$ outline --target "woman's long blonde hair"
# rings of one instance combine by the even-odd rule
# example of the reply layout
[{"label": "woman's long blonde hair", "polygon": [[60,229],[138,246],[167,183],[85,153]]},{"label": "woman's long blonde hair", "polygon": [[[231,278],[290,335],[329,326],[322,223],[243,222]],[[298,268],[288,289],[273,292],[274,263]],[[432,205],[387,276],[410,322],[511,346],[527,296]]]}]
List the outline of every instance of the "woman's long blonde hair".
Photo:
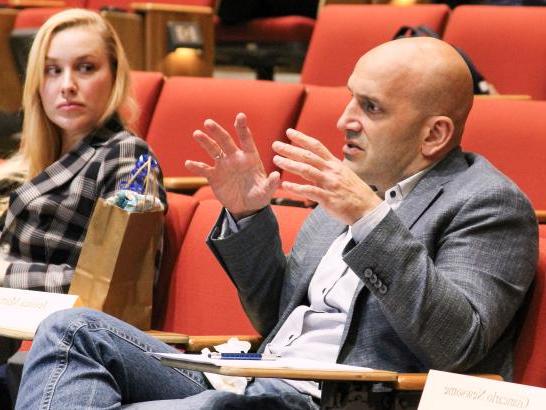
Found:
[{"label": "woman's long blonde hair", "polygon": [[131,120],[136,111],[136,105],[130,94],[130,68],[119,38],[110,24],[97,13],[83,9],[68,9],[52,16],[41,27],[37,33],[29,54],[23,96],[23,104],[24,116],[20,150],[15,156],[21,158],[26,165],[28,174],[27,178],[31,179],[50,165],[60,157],[62,144],[60,130],[49,120],[44,110],[40,96],[40,89],[43,85],[46,55],[53,36],[63,30],[76,27],[84,27],[96,30],[103,39],[109,59],[114,79],[110,97],[106,108],[97,125],[101,125],[116,112],[124,124]]}]

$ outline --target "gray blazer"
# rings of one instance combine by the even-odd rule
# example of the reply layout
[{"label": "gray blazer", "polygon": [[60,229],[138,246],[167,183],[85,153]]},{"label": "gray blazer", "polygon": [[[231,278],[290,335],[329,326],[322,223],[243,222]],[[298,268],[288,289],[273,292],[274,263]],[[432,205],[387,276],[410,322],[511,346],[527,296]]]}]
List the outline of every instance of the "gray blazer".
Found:
[{"label": "gray blazer", "polygon": [[[530,203],[517,187],[482,157],[455,149],[423,177],[397,210],[391,211],[366,239],[345,254],[344,260],[361,280],[352,302],[337,360],[342,363],[403,372],[424,372],[431,368],[452,371],[500,373],[510,381],[512,370],[512,351],[517,325],[517,314],[535,272],[537,259],[537,223]],[[269,341],[296,306],[307,303],[308,285],[317,266],[332,242],[346,227],[328,215],[319,206],[304,223],[289,258],[283,255],[276,221],[270,207],[255,215],[251,224],[239,232],[223,239],[218,239],[219,223],[212,229],[209,244],[237,287],[243,306],[256,329],[266,338],[262,347]]]}]

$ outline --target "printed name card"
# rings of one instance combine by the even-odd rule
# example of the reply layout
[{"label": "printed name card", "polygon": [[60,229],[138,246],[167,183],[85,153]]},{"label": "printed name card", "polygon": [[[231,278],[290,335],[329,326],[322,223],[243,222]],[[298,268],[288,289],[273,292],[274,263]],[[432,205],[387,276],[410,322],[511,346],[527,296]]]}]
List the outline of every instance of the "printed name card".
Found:
[{"label": "printed name card", "polygon": [[0,287],[0,335],[20,339],[31,340],[35,333],[40,322],[52,313],[61,310],[77,306],[78,296],[34,291],[5,288]]},{"label": "printed name card", "polygon": [[431,370],[428,376],[418,409],[419,410],[437,410],[440,405],[442,410],[501,410],[521,409],[534,410],[546,410],[546,389],[518,384],[487,379],[439,371]]}]

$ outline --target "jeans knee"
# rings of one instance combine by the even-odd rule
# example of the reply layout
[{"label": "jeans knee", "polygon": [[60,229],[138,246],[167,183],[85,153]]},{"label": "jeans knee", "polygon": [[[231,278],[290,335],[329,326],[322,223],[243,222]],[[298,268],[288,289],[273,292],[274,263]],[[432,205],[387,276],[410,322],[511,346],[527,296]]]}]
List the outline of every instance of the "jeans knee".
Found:
[{"label": "jeans knee", "polygon": [[39,338],[43,335],[62,334],[77,321],[88,322],[98,320],[104,313],[87,308],[70,308],[72,309],[63,310],[55,312],[48,316],[39,326],[36,334],[35,339]]}]

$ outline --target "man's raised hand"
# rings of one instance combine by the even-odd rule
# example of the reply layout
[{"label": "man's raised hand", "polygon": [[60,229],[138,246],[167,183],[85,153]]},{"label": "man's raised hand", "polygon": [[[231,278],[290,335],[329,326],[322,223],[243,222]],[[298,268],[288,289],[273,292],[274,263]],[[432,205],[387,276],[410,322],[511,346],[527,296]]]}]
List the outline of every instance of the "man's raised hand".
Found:
[{"label": "man's raised hand", "polygon": [[191,172],[207,179],[216,197],[231,214],[237,219],[253,214],[270,203],[273,193],[280,183],[280,175],[276,170],[267,176],[248,125],[246,115],[240,112],[235,119],[235,128],[240,144],[240,148],[228,132],[213,120],[207,119],[204,123],[204,130],[197,130],[193,133],[193,137],[215,162],[211,165],[197,161],[187,160],[184,165]]}]

